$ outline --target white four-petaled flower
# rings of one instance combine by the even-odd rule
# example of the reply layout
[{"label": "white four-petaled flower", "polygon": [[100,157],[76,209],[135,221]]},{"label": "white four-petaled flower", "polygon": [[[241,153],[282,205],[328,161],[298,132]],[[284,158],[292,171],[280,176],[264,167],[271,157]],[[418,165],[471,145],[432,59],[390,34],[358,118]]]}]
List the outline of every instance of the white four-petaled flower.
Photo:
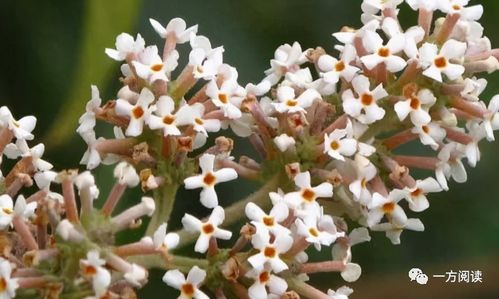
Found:
[{"label": "white four-petaled flower", "polygon": [[210,239],[212,238],[227,240],[231,238],[232,232],[222,229],[221,230],[218,226],[222,224],[225,217],[224,211],[222,207],[216,206],[213,210],[208,220],[204,222],[191,215],[186,213],[182,219],[182,223],[186,230],[193,232],[199,232],[200,234],[197,241],[195,245],[195,251],[202,253],[206,252],[208,248]]},{"label": "white four-petaled flower", "polygon": [[206,271],[196,266],[191,268],[186,278],[180,271],[176,269],[167,271],[163,277],[163,281],[168,285],[172,287],[181,291],[179,299],[208,299],[210,298],[199,289],[201,283],[206,279]]},{"label": "white four-petaled flower", "polygon": [[362,75],[359,75],[352,80],[352,84],[356,93],[359,95],[355,97],[353,92],[350,88],[342,94],[344,112],[355,118],[364,124],[370,124],[383,118],[385,114],[385,110],[377,105],[377,101],[389,95],[380,83],[374,90],[370,91],[370,83],[368,78]]},{"label": "white four-petaled flower", "polygon": [[424,69],[423,75],[424,75],[437,81],[442,82],[442,73],[446,75],[449,80],[456,80],[464,73],[465,69],[461,64],[451,63],[451,59],[459,59],[463,57],[467,47],[465,43],[451,39],[446,41],[440,50],[438,48],[436,44],[428,43],[423,44],[419,51],[421,63]]},{"label": "white four-petaled flower", "polygon": [[194,189],[202,187],[203,189],[201,192],[200,197],[201,203],[208,208],[215,208],[218,204],[218,197],[214,187],[217,183],[233,180],[237,178],[237,172],[231,168],[224,168],[214,171],[215,156],[210,154],[205,154],[199,158],[199,163],[202,173],[198,175],[184,179],[185,189]]}]

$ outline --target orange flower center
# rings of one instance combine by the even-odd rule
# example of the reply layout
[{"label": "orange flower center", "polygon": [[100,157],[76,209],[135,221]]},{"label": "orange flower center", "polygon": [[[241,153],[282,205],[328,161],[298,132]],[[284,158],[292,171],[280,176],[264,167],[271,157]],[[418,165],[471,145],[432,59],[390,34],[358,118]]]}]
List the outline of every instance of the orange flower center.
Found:
[{"label": "orange flower center", "polygon": [[388,48],[384,47],[383,47],[378,50],[378,55],[382,57],[386,57],[390,56],[390,50]]},{"label": "orange flower center", "polygon": [[202,229],[203,233],[208,234],[208,235],[213,233],[215,229],[213,225],[209,223],[202,225]]},{"label": "orange flower center", "polygon": [[7,288],[7,282],[3,277],[1,278],[0,279],[0,293],[5,291]]},{"label": "orange flower center", "polygon": [[167,125],[171,125],[175,120],[175,117],[171,115],[166,115],[168,116],[163,117],[163,123]]},{"label": "orange flower center", "polygon": [[203,125],[204,124],[203,120],[199,118],[195,118],[195,123],[199,125]]},{"label": "orange flower center", "polygon": [[291,99],[292,100],[287,100],[286,103],[287,106],[293,107],[297,105],[299,103],[295,100]]},{"label": "orange flower center", "polygon": [[315,200],[315,192],[312,190],[308,188],[304,190],[303,190],[302,194],[302,198],[309,202],[313,202],[311,201]]},{"label": "orange flower center", "polygon": [[345,69],[345,65],[343,61],[339,60],[341,61],[339,61],[335,64],[335,68],[336,72],[340,72],[344,70]]},{"label": "orange flower center", "polygon": [[228,96],[226,94],[222,93],[221,92],[218,96],[219,100],[224,104],[227,104],[228,102]]},{"label": "orange flower center", "polygon": [[144,114],[144,109],[143,111],[142,107],[138,106],[134,108],[133,107],[132,114],[135,119],[137,119],[141,118]]},{"label": "orange flower center", "polygon": [[214,185],[215,181],[216,183],[216,178],[211,172],[209,173],[208,173],[204,176],[203,181],[205,184],[209,186]]},{"label": "orange flower center", "polygon": [[361,96],[361,102],[364,106],[368,106],[372,104],[374,101],[374,100],[373,96],[367,93],[366,93]]},{"label": "orange flower center", "polygon": [[84,276],[89,277],[90,277],[94,276],[97,272],[97,270],[94,266],[90,265],[86,265],[83,270],[83,272]]},{"label": "orange flower center", "polygon": [[414,110],[415,110],[419,109],[421,104],[418,98],[414,97],[412,97],[410,103],[410,107]]},{"label": "orange flower center", "polygon": [[194,286],[190,283],[186,283],[182,285],[181,290],[182,294],[187,295],[185,296],[192,297],[194,294],[195,290]]},{"label": "orange flower center", "polygon": [[269,272],[266,271],[262,272],[259,276],[259,282],[263,284],[267,283],[270,279],[270,275]]},{"label": "orange flower center", "polygon": [[13,213],[13,210],[10,208],[2,208],[2,211],[7,214],[9,215]]},{"label": "orange flower center", "polygon": [[276,250],[272,247],[265,247],[264,252],[264,256],[268,258],[274,258],[277,254]]},{"label": "orange flower center", "polygon": [[334,150],[338,150],[340,146],[340,144],[335,140],[330,143],[330,147]]},{"label": "orange flower center", "polygon": [[163,64],[155,64],[151,66],[151,70],[155,72],[158,72],[162,70],[163,66]]},{"label": "orange flower center", "polygon": [[394,211],[395,207],[395,203],[387,203],[383,205],[383,210],[385,214],[390,214]]},{"label": "orange flower center", "polygon": [[444,57],[439,57],[434,60],[434,62],[435,66],[439,68],[445,68],[447,65],[447,59]]},{"label": "orange flower center", "polygon": [[309,229],[310,236],[311,235],[314,237],[318,237],[319,235],[319,233],[317,229],[312,227],[312,228]]},{"label": "orange flower center", "polygon": [[411,197],[417,197],[423,194],[423,191],[419,188],[418,188],[412,192],[411,193]]},{"label": "orange flower center", "polygon": [[427,126],[426,125],[422,126],[422,129],[424,133],[429,134],[430,130],[431,129]]},{"label": "orange flower center", "polygon": [[266,216],[264,217],[263,218],[263,223],[267,226],[274,226],[274,218],[272,217]]}]

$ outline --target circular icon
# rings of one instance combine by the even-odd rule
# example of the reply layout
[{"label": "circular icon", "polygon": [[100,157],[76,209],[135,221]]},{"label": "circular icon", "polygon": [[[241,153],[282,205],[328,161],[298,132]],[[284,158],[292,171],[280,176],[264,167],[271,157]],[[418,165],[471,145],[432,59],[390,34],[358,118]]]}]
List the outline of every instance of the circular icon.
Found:
[{"label": "circular icon", "polygon": [[428,280],[428,276],[425,274],[419,274],[416,278],[416,282],[419,284],[423,285],[427,284]]},{"label": "circular icon", "polygon": [[418,268],[414,268],[409,271],[408,275],[411,280],[412,281],[416,280],[417,276],[421,274],[423,274],[422,270]]}]

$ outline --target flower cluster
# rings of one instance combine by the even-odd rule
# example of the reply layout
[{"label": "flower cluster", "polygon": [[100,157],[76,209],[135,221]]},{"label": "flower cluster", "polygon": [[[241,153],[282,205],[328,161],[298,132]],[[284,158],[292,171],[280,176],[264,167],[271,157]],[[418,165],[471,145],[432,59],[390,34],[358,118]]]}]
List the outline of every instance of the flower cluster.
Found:
[{"label": "flower cluster", "polygon": [[[399,244],[403,230],[424,231],[424,225],[416,216],[429,208],[428,194],[448,190],[450,180],[465,183],[467,175],[463,160],[473,168],[480,159],[479,141],[494,141],[494,130],[499,129],[499,95],[485,103],[480,97],[488,82],[476,75],[499,69],[499,51],[492,48],[478,21],[484,11],[481,5],[469,6],[466,0],[405,0],[419,14],[417,26],[402,28],[397,17],[402,0],[363,0],[362,29],[344,28],[332,35],[339,43],[332,54],[322,48],[302,49],[298,42],[278,47],[262,82],[240,86],[237,69],[223,62],[224,47],[212,47],[209,39],[177,17],[165,25],[150,18],[151,26],[165,42],[161,52],[156,45],[147,46],[141,35],[119,34],[114,48],[104,50],[111,59],[121,62],[122,87],[113,100],[102,103],[97,86],[91,87],[91,97],[76,129],[89,147],[80,161],[89,171],[68,170],[57,172],[43,159],[44,145],[28,146],[37,119],[31,116],[16,120],[6,106],[0,108],[0,158],[18,159],[0,184],[0,225],[3,250],[0,260],[0,297],[13,298],[17,292],[54,298],[65,295],[81,298],[110,298],[130,296],[147,282],[149,268],[165,268],[164,283],[180,291],[180,298],[254,298],[347,298],[353,291],[346,286],[324,292],[309,283],[309,275],[319,272],[338,272],[347,283],[355,281],[361,276],[361,267],[352,261],[351,247],[370,240],[370,231],[383,231],[393,244]],[[200,219],[188,210],[181,219],[182,230],[167,233],[167,224],[174,207],[177,191],[181,188],[200,189],[199,206],[211,210],[208,217]],[[217,194],[216,185],[241,178],[263,183],[259,190],[227,207]],[[115,184],[103,203],[94,205],[102,196],[90,171],[102,164],[114,164]],[[219,134],[227,130],[249,142],[260,156],[234,158],[231,153],[236,141]],[[139,202],[120,212],[115,211],[127,190],[139,186],[144,194]],[[116,237],[123,231],[142,228],[143,217],[150,217],[143,238],[123,244]],[[97,137],[95,129],[98,120],[114,126],[113,137]],[[424,149],[425,156],[401,154],[400,147],[419,143]],[[326,250],[331,252],[329,260],[315,261],[308,253]],[[173,250],[194,244],[193,256],[178,256]],[[181,47],[189,48],[187,64],[179,69]],[[412,169],[422,169],[423,177],[413,177]],[[243,222],[239,230],[226,229]],[[356,227],[349,229],[347,218]]]}]

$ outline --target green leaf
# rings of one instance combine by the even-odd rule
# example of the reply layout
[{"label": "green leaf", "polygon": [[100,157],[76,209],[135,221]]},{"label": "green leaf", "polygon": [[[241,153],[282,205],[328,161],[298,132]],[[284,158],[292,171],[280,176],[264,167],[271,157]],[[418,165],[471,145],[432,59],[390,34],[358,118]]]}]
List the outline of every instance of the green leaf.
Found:
[{"label": "green leaf", "polygon": [[105,55],[104,51],[106,47],[114,48],[115,37],[122,32],[128,32],[135,27],[142,0],[126,0],[114,1],[88,0],[86,3],[82,39],[78,57],[67,98],[63,103],[55,120],[44,139],[51,140],[49,144],[53,147],[63,144],[74,135],[79,116],[83,113],[86,102],[90,99],[90,84],[98,85],[102,90],[108,84],[117,65],[114,61]]}]

